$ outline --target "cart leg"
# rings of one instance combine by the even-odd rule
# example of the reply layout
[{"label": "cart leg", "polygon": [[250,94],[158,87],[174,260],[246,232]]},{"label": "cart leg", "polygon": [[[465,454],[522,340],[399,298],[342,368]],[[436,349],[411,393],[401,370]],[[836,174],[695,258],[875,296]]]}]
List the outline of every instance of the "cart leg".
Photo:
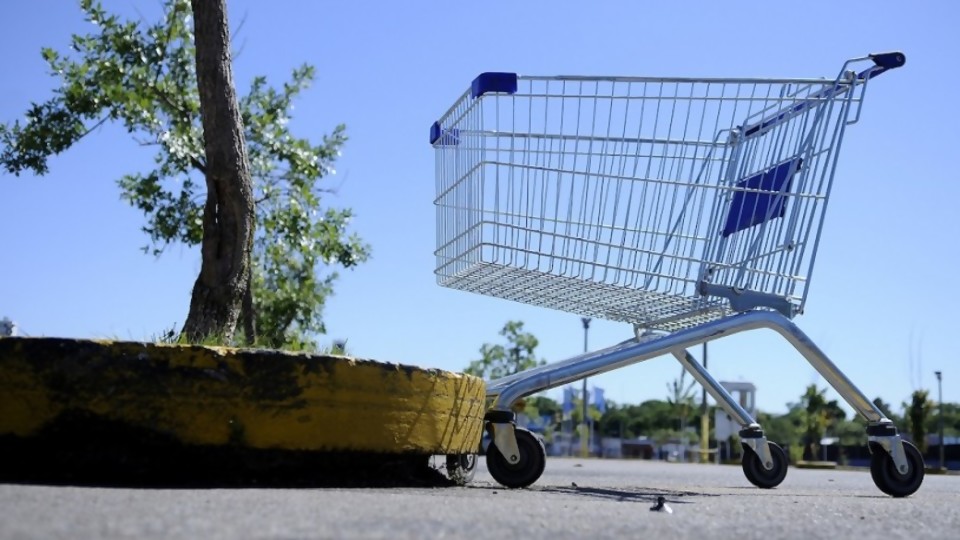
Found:
[{"label": "cart leg", "polygon": [[782,316],[772,319],[768,326],[777,331],[788,340],[850,405],[868,421],[868,447],[871,453],[871,474],[874,482],[881,491],[895,497],[904,497],[912,494],[921,486],[924,476],[924,463],[922,455],[914,445],[903,440],[895,426],[829,359],[795,324]]},{"label": "cart leg", "polygon": [[700,385],[705,388],[724,410],[741,425],[742,430],[739,434],[741,439],[741,444],[748,447],[759,457],[761,465],[768,471],[774,468],[773,458],[766,438],[761,427],[752,417],[706,370],[686,349],[672,350],[673,356],[677,359],[687,372],[691,374]]},{"label": "cart leg", "polygon": [[689,374],[690,373],[699,384],[704,387],[723,409],[745,429],[760,427],[751,416],[706,370],[687,350],[675,350],[671,352]]},{"label": "cart leg", "polygon": [[771,317],[770,327],[787,339],[808,361],[827,382],[831,387],[835,389],[846,402],[868,421],[868,441],[877,445],[870,445],[872,453],[878,446],[888,453],[900,474],[907,474],[910,468],[901,437],[893,424],[837,367],[817,345],[791,321],[781,316]]},{"label": "cart leg", "polygon": [[788,463],[786,454],[781,447],[768,441],[761,427],[755,420],[706,370],[686,349],[673,349],[671,352],[684,368],[688,372],[705,388],[731,417],[735,418],[742,428],[739,434],[743,451],[742,468],[747,479],[757,487],[768,489],[778,486],[785,479]]},{"label": "cart leg", "polygon": [[515,431],[515,415],[510,411],[498,411],[494,410],[488,412],[485,418],[487,428],[491,433],[491,438],[495,445],[496,449],[508,463],[515,463],[519,462],[519,451]]}]

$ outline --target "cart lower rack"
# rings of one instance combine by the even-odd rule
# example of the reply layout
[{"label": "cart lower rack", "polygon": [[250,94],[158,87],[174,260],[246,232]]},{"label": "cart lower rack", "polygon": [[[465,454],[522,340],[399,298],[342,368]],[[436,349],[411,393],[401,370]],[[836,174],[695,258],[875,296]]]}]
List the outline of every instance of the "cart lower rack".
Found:
[{"label": "cart lower rack", "polygon": [[[634,340],[488,382],[488,396],[495,399],[485,419],[493,440],[487,452],[487,466],[496,480],[507,487],[525,487],[537,481],[546,466],[543,444],[531,433],[515,426],[510,406],[521,397],[665,354],[672,354],[742,427],[743,469],[748,480],[760,488],[774,488],[786,478],[787,458],[782,448],[767,440],[761,427],[686,350],[728,334],[764,327],[781,333],[867,422],[873,482],[887,494],[906,497],[919,489],[925,471],[921,454],[791,320],[804,309],[845,128],[858,121],[868,85],[875,77],[906,62],[902,53],[884,53],[848,60],[835,78],[819,79],[716,79],[631,77],[521,76],[511,73],[482,73],[429,131],[436,156],[437,278],[442,286],[634,325]],[[453,456],[447,466],[466,469],[476,461],[471,456]]]}]

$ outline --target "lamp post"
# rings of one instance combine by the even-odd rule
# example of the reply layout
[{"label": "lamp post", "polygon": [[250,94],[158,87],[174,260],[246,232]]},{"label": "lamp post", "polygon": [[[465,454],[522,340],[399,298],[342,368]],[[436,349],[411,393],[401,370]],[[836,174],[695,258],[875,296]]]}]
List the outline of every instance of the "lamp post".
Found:
[{"label": "lamp post", "polygon": [[[582,387],[582,416],[581,439],[581,457],[587,457],[589,448],[589,436],[588,423],[587,382],[587,378],[584,377]],[[583,317],[581,319],[584,331],[584,353],[588,352],[588,334],[591,318]]]},{"label": "lamp post", "polygon": [[[705,386],[702,389],[701,420],[701,435],[700,439],[701,453],[701,462],[705,463],[709,462],[709,421],[707,401],[707,392]],[[703,348],[703,364],[705,371],[707,367],[707,344],[705,341],[702,346]]]},{"label": "lamp post", "polygon": [[938,420],[939,442],[939,465],[941,470],[945,468],[945,457],[944,434],[943,412],[942,389],[942,372],[938,370],[935,373],[938,383]]}]

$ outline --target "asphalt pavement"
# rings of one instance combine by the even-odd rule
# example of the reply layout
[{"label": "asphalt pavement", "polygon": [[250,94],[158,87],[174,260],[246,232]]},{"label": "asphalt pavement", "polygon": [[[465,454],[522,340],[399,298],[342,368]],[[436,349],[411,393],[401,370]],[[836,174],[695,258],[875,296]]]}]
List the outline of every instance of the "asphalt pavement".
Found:
[{"label": "asphalt pavement", "polygon": [[[712,538],[951,539],[960,538],[960,476],[928,475],[920,491],[906,499],[894,499],[882,494],[864,471],[790,469],[784,484],[770,491],[751,487],[737,466],[699,465],[644,461],[550,458],[543,477],[529,489],[513,490],[501,487],[487,474],[482,458],[475,480],[467,487],[346,489],[130,489],[0,484],[0,539],[106,538],[263,539],[325,538],[344,539],[464,538],[469,539],[638,539]],[[649,510],[661,496],[671,512]]]}]

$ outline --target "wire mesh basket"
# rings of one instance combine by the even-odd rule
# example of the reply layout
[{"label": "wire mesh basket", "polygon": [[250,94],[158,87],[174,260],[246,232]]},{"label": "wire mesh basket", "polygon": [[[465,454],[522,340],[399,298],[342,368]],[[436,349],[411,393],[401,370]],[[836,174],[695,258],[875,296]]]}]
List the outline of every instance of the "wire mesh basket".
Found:
[{"label": "wire mesh basket", "polygon": [[671,331],[710,321],[733,311],[770,308],[791,317],[803,310],[845,126],[856,121],[867,85],[872,76],[903,63],[893,55],[868,57],[876,65],[860,73],[844,68],[832,79],[714,79],[619,77],[521,76],[510,73],[483,73],[430,130],[436,155],[437,281],[443,286],[599,318],[624,321],[643,327]]}]

